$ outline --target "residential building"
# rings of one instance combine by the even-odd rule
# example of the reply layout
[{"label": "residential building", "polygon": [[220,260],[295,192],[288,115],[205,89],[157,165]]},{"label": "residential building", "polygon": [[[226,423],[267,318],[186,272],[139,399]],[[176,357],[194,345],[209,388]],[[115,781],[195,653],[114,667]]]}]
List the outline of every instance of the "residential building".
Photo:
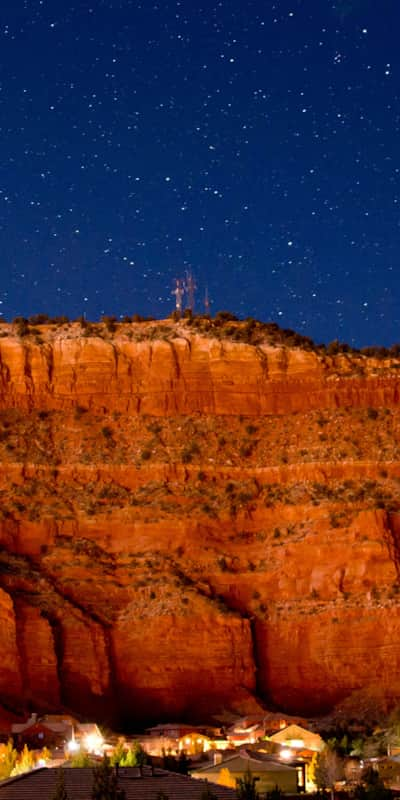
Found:
[{"label": "residential building", "polygon": [[[127,800],[157,800],[161,794],[172,800],[200,800],[207,786],[205,781],[196,780],[190,777],[173,773],[160,769],[153,770],[149,767],[140,768],[118,768],[118,784],[124,790]],[[57,783],[58,770],[43,768],[14,777],[0,783],[0,800],[51,800]],[[65,768],[64,773],[64,779],[67,795],[72,800],[91,800],[91,794],[93,782],[93,770],[89,768]],[[233,790],[223,786],[213,786],[213,792],[219,800],[235,800],[236,795]]]},{"label": "residential building", "polygon": [[206,779],[213,783],[213,793],[215,785],[223,785],[234,788],[238,779],[243,778],[248,769],[257,782],[257,791],[263,793],[271,791],[277,786],[284,793],[296,793],[298,789],[298,771],[296,766],[288,765],[276,759],[246,750],[240,750],[238,753],[211,765],[207,765],[191,771],[192,777]]}]

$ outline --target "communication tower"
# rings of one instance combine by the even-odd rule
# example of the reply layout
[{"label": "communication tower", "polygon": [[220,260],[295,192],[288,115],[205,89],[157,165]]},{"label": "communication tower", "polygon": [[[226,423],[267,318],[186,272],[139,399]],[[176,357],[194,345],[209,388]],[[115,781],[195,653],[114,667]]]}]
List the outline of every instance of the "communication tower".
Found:
[{"label": "communication tower", "polygon": [[188,309],[194,313],[195,299],[195,292],[197,288],[193,275],[191,271],[186,271],[186,278],[184,287],[187,293]]},{"label": "communication tower", "polygon": [[204,306],[205,314],[208,315],[210,314],[210,301],[208,291],[208,287],[205,288],[204,301]]},{"label": "communication tower", "polygon": [[175,287],[171,294],[175,295],[175,305],[176,311],[181,317],[182,309],[182,300],[184,295],[185,289],[183,281],[180,279],[175,279]]}]

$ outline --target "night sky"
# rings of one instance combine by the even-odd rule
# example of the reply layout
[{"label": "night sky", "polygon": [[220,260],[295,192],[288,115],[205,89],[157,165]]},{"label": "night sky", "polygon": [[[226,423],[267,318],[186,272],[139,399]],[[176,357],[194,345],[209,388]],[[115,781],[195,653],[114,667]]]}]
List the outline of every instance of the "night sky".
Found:
[{"label": "night sky", "polygon": [[0,173],[1,311],[7,320],[40,312],[97,319],[103,314],[168,316],[174,307],[174,279],[191,270],[197,282],[196,311],[202,312],[206,285],[214,312],[223,309],[293,328],[319,342],[338,338],[356,345],[399,343],[400,147],[400,0],[222,0],[213,3],[206,0],[2,0],[0,12]]}]

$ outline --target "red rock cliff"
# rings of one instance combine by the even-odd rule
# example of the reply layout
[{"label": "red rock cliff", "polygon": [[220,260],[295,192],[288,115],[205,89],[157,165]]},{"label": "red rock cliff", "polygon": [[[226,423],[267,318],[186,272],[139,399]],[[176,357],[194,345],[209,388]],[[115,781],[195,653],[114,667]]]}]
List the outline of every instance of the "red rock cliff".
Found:
[{"label": "red rock cliff", "polygon": [[261,702],[308,714],[327,709],[355,690],[382,688],[392,697],[399,698],[400,620],[398,569],[400,564],[399,360],[376,360],[359,354],[328,356],[319,350],[292,348],[266,340],[255,345],[193,332],[187,324],[118,325],[114,333],[100,325],[82,331],[78,325],[46,326],[21,337],[9,326],[0,326],[0,606],[1,632],[0,699],[9,708],[68,708],[128,725],[139,719],[170,717],[203,718],[224,710],[253,711]]}]

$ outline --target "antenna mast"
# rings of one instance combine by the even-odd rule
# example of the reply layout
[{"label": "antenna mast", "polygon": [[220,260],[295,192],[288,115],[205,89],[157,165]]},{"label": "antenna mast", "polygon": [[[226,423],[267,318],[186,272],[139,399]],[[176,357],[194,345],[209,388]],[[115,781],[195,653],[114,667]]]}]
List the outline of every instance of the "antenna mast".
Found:
[{"label": "antenna mast", "polygon": [[191,271],[186,271],[186,279],[185,288],[187,295],[188,304],[188,308],[193,314],[195,303],[195,291],[197,287],[193,275]]},{"label": "antenna mast", "polygon": [[180,317],[182,313],[182,301],[185,290],[184,284],[181,279],[175,279],[175,289],[170,293],[175,295],[175,305],[176,311]]},{"label": "antenna mast", "polygon": [[208,288],[207,285],[205,289],[204,300],[204,305],[205,313],[206,315],[210,315],[210,301],[208,292]]}]

